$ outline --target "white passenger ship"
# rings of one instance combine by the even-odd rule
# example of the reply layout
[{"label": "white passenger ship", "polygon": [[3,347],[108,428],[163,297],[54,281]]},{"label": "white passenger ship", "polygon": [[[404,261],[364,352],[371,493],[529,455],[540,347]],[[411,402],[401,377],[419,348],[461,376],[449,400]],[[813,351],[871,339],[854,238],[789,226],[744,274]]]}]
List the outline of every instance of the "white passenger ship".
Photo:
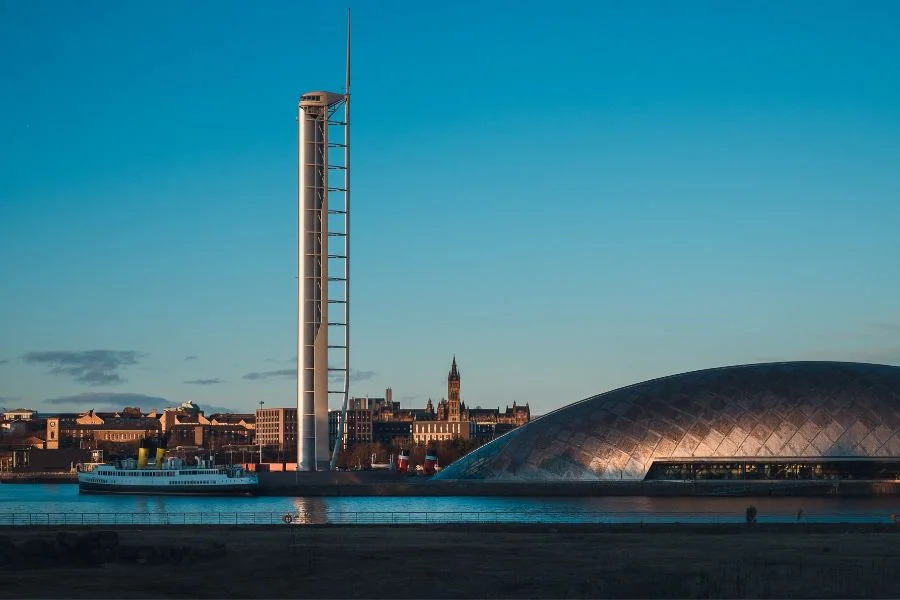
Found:
[{"label": "white passenger ship", "polygon": [[79,492],[89,494],[189,495],[252,495],[258,490],[258,476],[238,466],[218,466],[198,457],[196,466],[184,465],[180,458],[172,457],[162,462],[158,469],[154,464],[139,469],[137,461],[130,459],[119,464],[95,463],[80,465],[78,471]]}]

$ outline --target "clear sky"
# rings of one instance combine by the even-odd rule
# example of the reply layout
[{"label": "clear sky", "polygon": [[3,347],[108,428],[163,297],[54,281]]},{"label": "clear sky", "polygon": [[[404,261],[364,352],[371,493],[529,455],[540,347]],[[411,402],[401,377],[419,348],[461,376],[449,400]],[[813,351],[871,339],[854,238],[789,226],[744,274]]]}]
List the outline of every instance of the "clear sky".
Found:
[{"label": "clear sky", "polygon": [[[618,386],[692,369],[769,360],[828,359],[900,363],[900,2],[733,2],[467,1],[353,2],[353,394],[380,396],[387,385],[406,407],[444,396],[451,357],[459,360],[464,402],[485,407],[529,402],[535,415]],[[198,1],[0,1],[0,405],[63,412],[137,405],[146,410],[186,401],[241,411],[295,404],[296,104],[301,92],[343,88],[345,3]]]}]

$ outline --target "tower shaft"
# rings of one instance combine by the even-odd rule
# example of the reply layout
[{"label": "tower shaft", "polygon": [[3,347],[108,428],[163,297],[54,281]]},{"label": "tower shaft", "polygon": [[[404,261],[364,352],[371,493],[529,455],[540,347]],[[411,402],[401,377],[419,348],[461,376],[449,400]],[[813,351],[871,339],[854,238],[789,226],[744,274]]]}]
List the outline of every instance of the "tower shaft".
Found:
[{"label": "tower shaft", "polygon": [[298,286],[298,363],[297,367],[298,387],[298,470],[312,471],[327,468],[329,460],[328,435],[328,369],[329,353],[328,330],[329,282],[328,266],[329,216],[329,120],[332,107],[343,102],[343,95],[326,92],[314,92],[301,96],[298,114],[298,193],[299,197]]}]

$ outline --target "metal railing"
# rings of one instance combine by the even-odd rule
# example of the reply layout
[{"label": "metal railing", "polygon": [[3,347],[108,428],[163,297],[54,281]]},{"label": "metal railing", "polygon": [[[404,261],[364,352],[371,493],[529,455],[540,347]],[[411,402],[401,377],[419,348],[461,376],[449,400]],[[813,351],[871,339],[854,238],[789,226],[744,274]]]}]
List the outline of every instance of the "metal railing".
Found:
[{"label": "metal railing", "polygon": [[[743,513],[728,512],[704,513],[678,512],[582,512],[570,511],[548,512],[524,512],[506,511],[484,512],[460,511],[329,511],[325,512],[115,512],[75,512],[53,513],[8,512],[0,513],[0,526],[167,526],[190,525],[417,525],[464,524],[729,524],[744,523],[746,518]],[[900,515],[865,512],[848,513],[814,513],[798,516],[784,513],[757,515],[757,523],[849,524],[858,523],[890,523],[900,521]]]}]

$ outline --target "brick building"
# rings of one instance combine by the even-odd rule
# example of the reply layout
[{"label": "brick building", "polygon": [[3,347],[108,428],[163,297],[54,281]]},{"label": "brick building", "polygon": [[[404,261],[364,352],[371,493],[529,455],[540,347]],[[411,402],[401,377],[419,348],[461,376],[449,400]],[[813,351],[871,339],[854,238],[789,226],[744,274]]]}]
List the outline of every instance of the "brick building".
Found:
[{"label": "brick building", "polygon": [[298,440],[297,408],[261,408],[256,411],[256,443],[262,447],[284,453],[296,452]]}]

